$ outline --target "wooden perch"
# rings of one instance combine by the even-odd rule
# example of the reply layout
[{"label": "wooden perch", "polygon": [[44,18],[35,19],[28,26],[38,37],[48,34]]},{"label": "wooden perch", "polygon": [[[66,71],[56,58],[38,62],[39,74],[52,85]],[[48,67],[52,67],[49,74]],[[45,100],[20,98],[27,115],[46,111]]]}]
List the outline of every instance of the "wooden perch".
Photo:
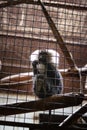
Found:
[{"label": "wooden perch", "polygon": [[64,127],[66,127],[72,125],[76,120],[77,122],[77,119],[81,117],[83,114],[87,112],[87,103],[82,106],[80,107],[82,108],[77,109],[74,113],[69,116],[61,123],[60,124],[59,126]]},{"label": "wooden perch", "polygon": [[67,107],[74,106],[81,104],[84,99],[84,95],[82,94],[66,94],[64,95],[57,95],[43,99],[34,101],[27,102],[23,102],[11,104],[4,105],[0,105],[0,116],[4,116],[17,114],[21,114],[31,112],[41,111],[50,110],[61,108]]},{"label": "wooden perch", "polygon": [[1,79],[0,80],[0,86],[5,86],[16,85],[16,84],[20,85],[32,82],[33,72],[24,72],[26,73],[21,73],[9,76],[5,77]]}]

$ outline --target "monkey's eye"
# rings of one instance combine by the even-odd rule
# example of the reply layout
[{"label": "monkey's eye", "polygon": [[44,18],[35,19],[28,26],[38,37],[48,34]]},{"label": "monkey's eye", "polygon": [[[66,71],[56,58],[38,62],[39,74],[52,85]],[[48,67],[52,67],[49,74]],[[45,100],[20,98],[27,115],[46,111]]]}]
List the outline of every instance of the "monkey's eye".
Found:
[{"label": "monkey's eye", "polygon": [[46,62],[46,56],[42,56],[42,54],[39,58],[39,61],[42,62]]}]

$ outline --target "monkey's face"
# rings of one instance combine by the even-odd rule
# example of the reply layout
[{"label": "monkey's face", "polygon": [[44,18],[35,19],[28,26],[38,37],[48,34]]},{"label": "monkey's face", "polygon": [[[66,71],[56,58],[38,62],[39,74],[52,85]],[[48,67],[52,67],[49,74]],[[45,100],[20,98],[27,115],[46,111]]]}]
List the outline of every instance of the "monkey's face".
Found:
[{"label": "monkey's face", "polygon": [[37,68],[40,74],[41,74],[45,73],[46,69],[44,64],[40,63],[41,64],[37,64]]},{"label": "monkey's face", "polygon": [[46,65],[48,61],[47,62],[48,58],[48,53],[45,51],[41,51],[38,56],[38,59],[39,63],[37,64],[37,68],[40,74],[41,74],[45,73],[46,69]]},{"label": "monkey's face", "polygon": [[39,54],[38,58],[39,62],[45,64],[49,61],[49,57],[50,57],[49,53],[45,51],[41,51]]}]

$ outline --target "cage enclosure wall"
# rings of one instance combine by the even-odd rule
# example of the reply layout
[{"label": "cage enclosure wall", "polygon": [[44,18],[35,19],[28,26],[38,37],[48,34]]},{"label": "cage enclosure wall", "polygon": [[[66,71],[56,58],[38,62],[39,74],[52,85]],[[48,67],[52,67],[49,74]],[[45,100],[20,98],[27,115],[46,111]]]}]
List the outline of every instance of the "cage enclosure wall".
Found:
[{"label": "cage enclosure wall", "polygon": [[[40,100],[34,92],[33,83],[33,75],[32,62],[30,58],[35,51],[46,50],[47,52],[51,50],[57,52],[58,55],[55,54],[53,57],[56,63],[55,65],[61,74],[63,78],[63,86],[64,86],[62,94],[71,93],[76,93],[74,94],[83,93],[85,96],[87,93],[87,57],[86,59],[87,53],[87,0],[75,0],[77,1],[71,0],[46,0],[48,1],[42,0],[42,6],[39,0],[15,0],[10,1],[6,0],[1,0],[0,3],[0,108],[5,105],[24,102],[28,102]],[[16,114],[6,116],[3,113],[3,117],[0,117],[1,127],[0,125],[0,130],[4,130],[8,129],[14,130],[18,130],[22,129],[20,124],[19,127],[13,126],[5,125],[6,121],[20,122],[27,123],[35,124],[39,124],[45,120],[50,122],[54,121],[59,124],[62,121],[70,114],[73,114],[74,110],[81,106],[85,101],[78,106],[53,110],[51,112],[52,115],[50,115],[51,119],[48,116],[50,112],[49,109],[40,111],[39,112],[35,112]],[[42,7],[45,7],[49,17],[47,21],[47,19]],[[58,39],[55,33],[57,31],[61,38],[63,43]],[[25,128],[23,124],[23,130],[27,130],[29,127]],[[34,54],[33,58],[37,57],[37,54]],[[51,23],[49,18],[52,20],[54,25]],[[55,100],[53,103],[55,109]],[[60,116],[62,116],[61,118],[60,120]],[[68,58],[67,53],[69,56]],[[54,28],[54,30],[51,29]]]}]

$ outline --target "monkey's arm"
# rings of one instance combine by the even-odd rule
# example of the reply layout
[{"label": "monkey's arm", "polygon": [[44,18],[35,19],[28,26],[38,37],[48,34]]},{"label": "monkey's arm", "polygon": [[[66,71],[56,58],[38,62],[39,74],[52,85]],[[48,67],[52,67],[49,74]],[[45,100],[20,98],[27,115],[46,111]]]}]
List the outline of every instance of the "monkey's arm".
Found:
[{"label": "monkey's arm", "polygon": [[48,76],[52,81],[55,87],[56,86],[60,86],[58,87],[63,88],[63,79],[61,74],[56,68],[56,67],[49,63],[47,65],[47,71],[48,69],[47,74]]},{"label": "monkey's arm", "polygon": [[39,73],[37,67],[38,61],[36,60],[32,62],[33,70],[34,75],[38,74]]},{"label": "monkey's arm", "polygon": [[47,73],[48,77],[49,77],[53,79],[59,79],[60,77],[59,72],[56,68],[55,66],[50,63],[47,63]]}]

